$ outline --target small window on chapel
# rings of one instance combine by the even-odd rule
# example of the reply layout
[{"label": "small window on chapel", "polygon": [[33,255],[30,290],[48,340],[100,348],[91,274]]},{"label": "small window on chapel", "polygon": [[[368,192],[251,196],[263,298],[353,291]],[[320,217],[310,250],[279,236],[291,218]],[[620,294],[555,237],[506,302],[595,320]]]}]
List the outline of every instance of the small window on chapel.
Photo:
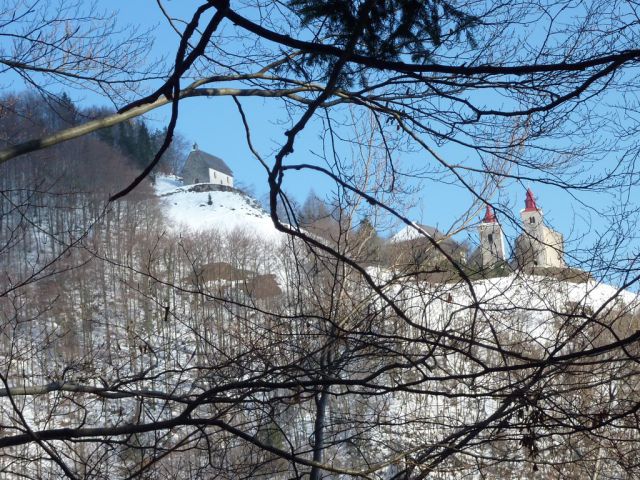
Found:
[{"label": "small window on chapel", "polygon": [[493,235],[494,234],[490,233],[488,235],[488,240],[491,244],[493,241]]},{"label": "small window on chapel", "polygon": [[532,224],[536,223],[535,222],[535,218],[534,217],[530,217],[529,219],[529,223]]}]

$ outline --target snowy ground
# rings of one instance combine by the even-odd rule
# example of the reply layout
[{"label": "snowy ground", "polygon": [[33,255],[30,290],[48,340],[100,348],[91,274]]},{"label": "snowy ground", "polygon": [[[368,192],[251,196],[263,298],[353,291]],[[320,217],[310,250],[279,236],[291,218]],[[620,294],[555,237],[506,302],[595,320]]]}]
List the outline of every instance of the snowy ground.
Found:
[{"label": "snowy ground", "polygon": [[164,211],[167,217],[169,227],[173,230],[179,232],[187,230],[195,232],[209,230],[216,230],[229,233],[241,231],[251,234],[262,240],[280,242],[286,236],[276,230],[269,215],[258,205],[256,201],[238,191],[189,192],[187,187],[182,186],[182,182],[176,177],[159,176],[156,180],[155,189],[157,194],[165,206]]},{"label": "snowy ground", "polygon": [[[476,301],[480,308],[482,317],[492,324],[496,332],[519,332],[529,337],[530,341],[544,348],[554,344],[558,337],[558,329],[566,319],[563,315],[568,313],[593,315],[598,318],[617,317],[623,313],[635,315],[640,311],[640,295],[592,280],[585,283],[572,283],[541,276],[512,274],[508,276],[472,282],[473,295],[465,282],[455,285],[433,284],[428,286],[416,282],[414,291],[406,286],[402,287],[408,300],[403,306],[408,315],[421,323],[437,322],[426,326],[443,328],[438,319],[448,319],[452,313],[464,320],[475,310]],[[390,290],[398,287],[391,284]],[[583,322],[588,320],[578,319]]]}]

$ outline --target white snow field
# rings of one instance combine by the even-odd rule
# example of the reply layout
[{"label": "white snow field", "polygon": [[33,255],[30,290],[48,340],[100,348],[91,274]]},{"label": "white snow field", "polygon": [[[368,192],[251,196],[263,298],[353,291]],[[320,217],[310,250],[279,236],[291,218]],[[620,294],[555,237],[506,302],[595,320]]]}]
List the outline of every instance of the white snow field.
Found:
[{"label": "white snow field", "polygon": [[237,190],[227,191],[189,191],[194,185],[182,186],[182,182],[175,177],[167,176],[158,176],[155,185],[155,190],[164,206],[163,211],[167,218],[169,228],[176,232],[187,231],[196,232],[212,230],[229,233],[241,231],[248,234],[253,234],[259,239],[278,243],[285,238],[284,234],[276,230],[270,217],[259,205],[255,200]]}]

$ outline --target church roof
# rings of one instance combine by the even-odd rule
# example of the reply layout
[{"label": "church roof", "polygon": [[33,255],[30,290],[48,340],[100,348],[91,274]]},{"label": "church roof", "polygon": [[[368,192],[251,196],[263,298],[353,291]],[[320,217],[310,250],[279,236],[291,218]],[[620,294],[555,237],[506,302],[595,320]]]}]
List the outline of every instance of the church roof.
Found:
[{"label": "church roof", "polygon": [[537,211],[538,209],[533,192],[530,188],[528,188],[526,193],[525,206],[525,211]]},{"label": "church roof", "polygon": [[497,223],[496,217],[492,207],[489,205],[487,205],[485,215],[482,222],[485,223]]},{"label": "church roof", "polygon": [[220,158],[198,149],[196,145],[190,153],[184,165],[183,170],[187,168],[191,164],[199,164],[206,165],[207,167],[233,177],[233,173],[226,163]]}]

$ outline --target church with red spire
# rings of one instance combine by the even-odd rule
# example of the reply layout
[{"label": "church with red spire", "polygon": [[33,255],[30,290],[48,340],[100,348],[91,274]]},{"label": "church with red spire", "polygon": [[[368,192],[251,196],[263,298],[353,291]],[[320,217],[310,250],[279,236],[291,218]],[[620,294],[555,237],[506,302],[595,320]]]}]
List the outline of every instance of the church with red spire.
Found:
[{"label": "church with red spire", "polygon": [[515,251],[515,259],[517,267],[549,267],[562,268],[566,267],[564,260],[564,240],[562,235],[544,224],[544,217],[542,209],[538,207],[535,197],[530,187],[526,192],[525,207],[520,213],[523,224],[523,233],[516,238]]},{"label": "church with red spire", "polygon": [[[522,268],[534,270],[544,268],[567,268],[564,259],[564,240],[562,234],[545,225],[543,211],[537,204],[533,191],[529,188],[526,193],[525,202],[525,208],[519,213],[522,220],[522,233],[516,238],[514,257],[512,264],[514,268]],[[480,246],[474,255],[478,264],[484,269],[506,261],[506,256],[502,229],[491,206],[487,205],[484,217],[478,228],[480,239]]]}]

